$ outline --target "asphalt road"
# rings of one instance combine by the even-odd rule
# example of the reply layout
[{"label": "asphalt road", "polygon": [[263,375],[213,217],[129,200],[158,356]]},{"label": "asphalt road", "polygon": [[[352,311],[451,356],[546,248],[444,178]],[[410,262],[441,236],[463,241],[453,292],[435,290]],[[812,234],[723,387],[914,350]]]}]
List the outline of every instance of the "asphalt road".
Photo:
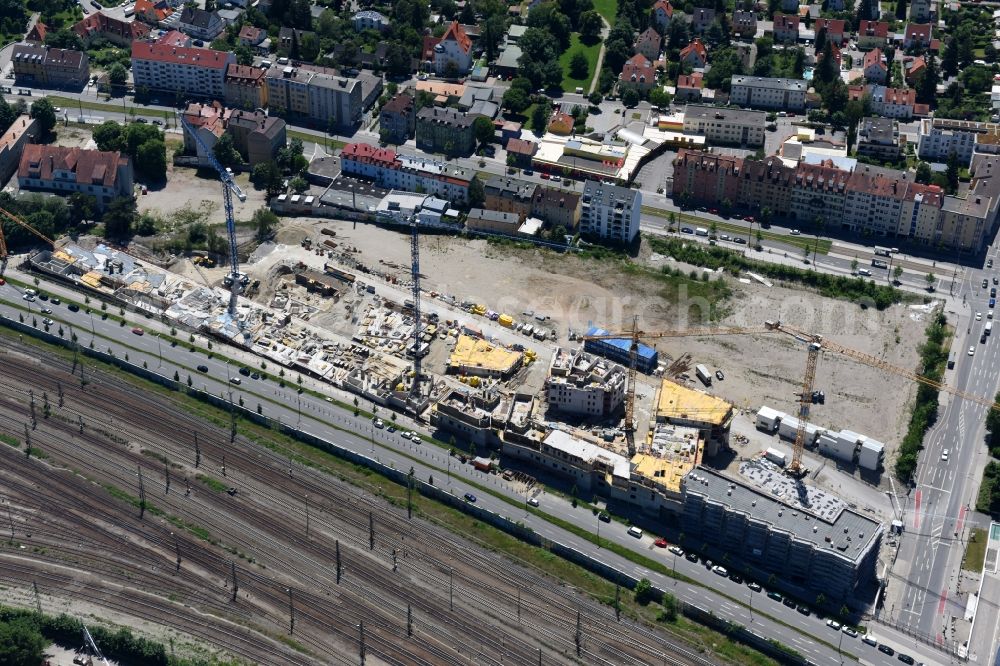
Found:
[{"label": "asphalt road", "polygon": [[[983,444],[985,407],[973,402],[942,394],[944,404],[941,408],[938,421],[926,437],[916,479],[916,487],[910,494],[899,554],[903,567],[895,570],[891,585],[905,585],[901,606],[887,609],[900,623],[941,640],[945,637],[949,616],[963,617],[964,607],[949,601],[956,593],[956,578],[968,533],[968,517],[980,482],[979,473],[986,454]],[[981,288],[981,279],[995,275],[992,270],[970,270],[960,292],[968,299],[968,307],[963,309],[956,330],[955,354],[956,362],[955,375],[947,382],[961,390],[987,397],[995,395],[998,387],[996,368],[1000,365],[1000,344],[996,335],[987,336],[985,344],[979,341],[987,319],[989,290]],[[975,312],[982,312],[982,321],[975,321]],[[945,448],[948,452],[948,461],[941,460]],[[988,256],[998,259],[994,248]],[[975,354],[968,356],[970,346]]]},{"label": "asphalt road", "polygon": [[[844,649],[871,664],[893,664],[897,661],[854,639],[830,629],[816,615],[807,616],[706,569],[702,564],[694,563],[653,546],[654,535],[646,534],[640,541],[627,535],[625,526],[615,522],[602,527],[588,508],[575,508],[565,499],[545,494],[539,496],[542,512],[593,530],[605,544],[610,541],[657,560],[702,583],[708,588],[674,581],[550,523],[542,515],[529,514],[521,507],[525,498],[497,476],[482,474],[448,456],[446,451],[428,444],[413,444],[321,399],[306,393],[297,396],[294,388],[281,389],[272,379],[266,382],[241,377],[241,386],[228,383],[227,377],[238,376],[238,366],[180,344],[176,348],[162,342],[155,333],[170,328],[162,323],[140,317],[123,327],[111,319],[101,320],[101,310],[71,312],[65,303],[55,306],[42,301],[25,302],[19,289],[9,284],[0,288],[0,314],[14,319],[27,308],[26,322],[30,324],[34,316],[42,326],[41,307],[51,307],[54,333],[62,324],[67,339],[75,331],[80,344],[87,346],[93,337],[95,349],[109,349],[139,365],[144,361],[168,377],[177,371],[183,382],[189,374],[195,386],[237,400],[241,398],[250,410],[260,404],[262,413],[401,469],[415,468],[417,477],[425,481],[433,474],[435,484],[460,497],[468,491],[476,495],[479,506],[520,521],[543,536],[594,556],[630,575],[648,578],[661,589],[673,591],[679,599],[714,611],[719,616],[746,625],[803,653],[815,664],[841,664],[837,650],[816,641],[815,636],[835,646],[841,640]],[[879,640],[928,664],[946,663],[942,654],[927,646],[916,645],[904,635],[876,624],[873,630]],[[48,286],[47,292],[82,302],[81,296],[61,286]],[[472,482],[514,500],[515,504],[480,490]],[[146,330],[142,336],[130,332],[134,324]],[[754,605],[752,618],[749,610],[731,599]],[[197,365],[208,366],[207,374],[196,371]]]}]

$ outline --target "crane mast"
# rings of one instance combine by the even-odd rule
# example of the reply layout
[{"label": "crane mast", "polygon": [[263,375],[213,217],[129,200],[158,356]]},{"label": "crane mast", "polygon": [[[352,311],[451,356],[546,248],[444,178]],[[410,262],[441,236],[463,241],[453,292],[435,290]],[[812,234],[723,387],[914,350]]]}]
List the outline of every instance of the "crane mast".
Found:
[{"label": "crane mast", "polygon": [[411,251],[412,307],[414,322],[413,344],[412,348],[414,377],[410,387],[410,396],[415,408],[421,397],[421,361],[420,346],[422,334],[420,300],[419,234],[418,222],[415,216],[411,221]]},{"label": "crane mast", "polygon": [[204,152],[206,157],[213,168],[218,172],[223,191],[223,199],[228,239],[230,271],[224,278],[224,284],[230,291],[230,298],[227,312],[231,319],[238,322],[238,318],[236,310],[238,296],[249,281],[247,275],[240,272],[232,198],[232,192],[236,194],[241,201],[245,201],[246,195],[235,182],[230,171],[223,167],[214,154],[198,134],[196,129],[187,118],[185,114],[181,114],[181,120],[185,131],[190,133],[198,145]]},{"label": "crane mast", "polygon": [[[55,245],[54,241],[40,232],[18,216],[4,209],[0,208],[0,215],[2,215],[10,221],[30,232],[53,247]],[[2,229],[2,224],[0,224],[0,278],[4,274],[8,261],[9,255],[5,236]]]}]

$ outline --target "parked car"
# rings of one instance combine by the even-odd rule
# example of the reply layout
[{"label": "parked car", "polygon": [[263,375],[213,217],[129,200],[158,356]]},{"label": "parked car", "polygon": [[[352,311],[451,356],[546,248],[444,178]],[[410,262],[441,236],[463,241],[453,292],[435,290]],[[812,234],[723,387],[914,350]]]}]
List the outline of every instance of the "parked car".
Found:
[{"label": "parked car", "polygon": [[897,654],[897,659],[905,664],[912,665],[915,663],[915,660],[909,655],[902,653]]},{"label": "parked car", "polygon": [[747,582],[747,587],[751,590],[755,592],[759,592],[762,590],[762,586],[758,583],[753,581]]},{"label": "parked car", "polygon": [[52,297],[49,302],[53,305],[57,305],[61,304],[61,300],[60,299],[56,297]]},{"label": "parked car", "polygon": [[885,644],[880,644],[876,647],[879,651],[892,657],[895,653],[895,650],[891,647]]},{"label": "parked car", "polygon": [[532,497],[527,500],[528,505],[535,507],[539,507],[539,500],[534,497]]},{"label": "parked car", "polygon": [[53,324],[53,320],[47,317],[45,319],[44,317],[43,322],[42,322],[44,326],[49,326]]},{"label": "parked car", "polygon": [[606,512],[602,512],[598,514],[598,519],[603,522],[610,523],[611,519],[610,515]]},{"label": "parked car", "polygon": [[844,625],[841,630],[842,632],[850,637],[854,638],[858,637],[859,633],[854,629],[846,625]]},{"label": "parked car", "polygon": [[139,327],[135,327],[130,330],[133,334],[141,336],[144,335],[144,330]]},{"label": "parked car", "polygon": [[799,605],[796,609],[799,613],[803,615],[808,616],[810,615],[810,610],[806,605],[802,604],[803,605]]},{"label": "parked car", "polygon": [[669,547],[669,551],[675,555],[682,556],[684,555],[684,551],[679,547],[675,545]]},{"label": "parked car", "polygon": [[662,538],[657,538],[654,542],[654,546],[661,548],[667,548],[668,544],[668,543],[665,538],[660,537]]},{"label": "parked car", "polygon": [[477,500],[476,496],[470,492],[468,492],[464,494],[464,499],[469,502],[474,504]]},{"label": "parked car", "polygon": [[251,373],[251,369],[248,367],[244,366],[239,369],[239,374],[250,377]]},{"label": "parked car", "polygon": [[776,592],[772,591],[767,591],[767,597],[779,602],[783,601],[782,595]]},{"label": "parked car", "polygon": [[826,623],[828,627],[829,627],[835,630],[835,631],[839,631],[841,627],[840,623],[832,619],[828,619]]},{"label": "parked car", "polygon": [[229,381],[233,384],[236,385],[240,385],[242,382],[240,378],[238,377],[231,377]]},{"label": "parked car", "polygon": [[42,308],[41,309],[41,313],[46,314],[51,314],[52,312],[53,311],[49,308],[46,307]]},{"label": "parked car", "polygon": [[723,567],[719,565],[715,565],[711,570],[718,575],[725,577],[728,577],[728,570]]},{"label": "parked car", "polygon": [[196,367],[199,372],[207,373],[209,368],[205,365],[200,365]]},{"label": "parked car", "polygon": [[721,381],[725,378],[724,374],[721,370],[717,370],[715,373],[716,378]]},{"label": "parked car", "polygon": [[68,309],[73,312],[78,312],[80,308],[79,307],[78,305],[72,303],[68,305]]}]

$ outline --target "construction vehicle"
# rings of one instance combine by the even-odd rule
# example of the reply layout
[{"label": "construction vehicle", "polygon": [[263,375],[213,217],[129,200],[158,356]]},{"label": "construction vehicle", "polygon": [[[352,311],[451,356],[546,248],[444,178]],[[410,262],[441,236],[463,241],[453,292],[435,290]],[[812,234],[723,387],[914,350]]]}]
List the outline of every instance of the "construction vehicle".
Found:
[{"label": "construction vehicle", "polygon": [[[4,209],[0,208],[0,213],[8,220],[30,232],[48,244],[54,247],[54,241],[40,232],[18,216]],[[5,237],[2,228],[2,221],[0,221],[0,278],[3,277],[8,261],[9,255]]]},{"label": "construction vehicle", "polygon": [[249,281],[248,276],[240,272],[239,268],[238,249],[232,199],[232,193],[235,193],[242,203],[246,199],[246,195],[233,179],[231,170],[222,166],[215,156],[213,150],[207,146],[198,133],[196,128],[188,121],[186,115],[182,114],[181,119],[184,129],[192,135],[211,165],[218,173],[222,185],[226,223],[229,245],[230,272],[224,277],[224,285],[230,289],[230,299],[228,309],[228,313],[231,319],[238,323],[238,318],[236,310],[238,296]]}]

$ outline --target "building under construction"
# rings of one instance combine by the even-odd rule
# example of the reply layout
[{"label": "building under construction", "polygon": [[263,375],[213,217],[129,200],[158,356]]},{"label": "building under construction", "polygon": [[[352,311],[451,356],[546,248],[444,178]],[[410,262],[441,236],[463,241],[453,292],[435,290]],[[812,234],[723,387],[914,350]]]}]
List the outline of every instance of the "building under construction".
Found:
[{"label": "building under construction", "polygon": [[730,427],[734,416],[733,406],[727,401],[699,390],[686,387],[668,379],[664,379],[661,383],[655,403],[655,417],[651,426],[647,444],[651,445],[655,443],[656,433],[662,425],[672,425],[696,428],[705,442],[707,455],[713,456],[719,451],[728,448]]},{"label": "building under construction", "polygon": [[457,339],[448,363],[448,373],[462,375],[508,380],[522,365],[525,356],[522,352],[512,350],[483,339],[461,334]]}]

